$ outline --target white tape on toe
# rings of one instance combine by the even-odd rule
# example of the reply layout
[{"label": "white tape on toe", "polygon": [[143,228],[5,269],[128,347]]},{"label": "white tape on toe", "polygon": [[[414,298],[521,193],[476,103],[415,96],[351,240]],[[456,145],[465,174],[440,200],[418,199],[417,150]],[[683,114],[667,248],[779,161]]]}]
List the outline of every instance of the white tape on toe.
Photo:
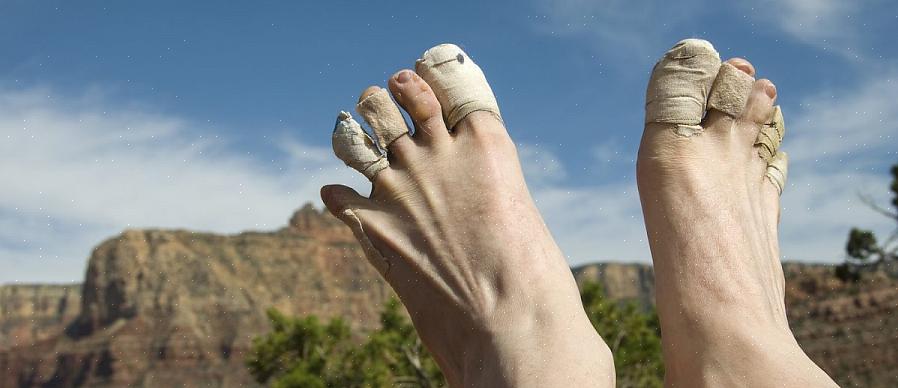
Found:
[{"label": "white tape on toe", "polygon": [[716,109],[733,117],[738,117],[742,112],[745,106],[751,91],[755,79],[751,76],[732,65],[725,62],[720,67],[711,89],[707,107]]},{"label": "white tape on toe", "polygon": [[686,128],[676,129],[677,133],[687,137],[701,131],[700,123],[705,113],[708,94],[717,75],[720,64],[720,56],[709,42],[696,39],[687,39],[681,41],[667,52],[654,67],[646,95],[646,123],[658,123],[677,124]]},{"label": "white tape on toe", "polygon": [[766,172],[766,176],[774,185],[780,194],[782,194],[786,183],[788,171],[788,155],[784,152],[777,152],[773,158],[769,161]]},{"label": "white tape on toe", "polygon": [[392,100],[386,89],[381,88],[370,95],[356,105],[356,110],[370,126],[378,140],[378,144],[384,149],[388,149],[389,145],[400,137],[408,133],[408,129],[405,121],[397,106]]},{"label": "white tape on toe", "polygon": [[346,112],[340,112],[332,137],[332,144],[335,155],[347,165],[360,172],[370,180],[374,179],[375,175],[389,165],[388,161],[358,123]]},{"label": "white tape on toe", "polygon": [[775,106],[770,120],[766,124],[762,126],[755,143],[758,148],[758,153],[761,158],[769,163],[776,154],[781,144],[785,133],[785,127],[782,112],[779,106]]},{"label": "white tape on toe", "polygon": [[469,114],[476,111],[487,111],[501,119],[497,102],[493,93],[481,69],[458,46],[451,44],[441,44],[426,51],[416,63],[416,73],[430,85],[442,107],[444,117],[449,129],[453,129],[455,125]]}]

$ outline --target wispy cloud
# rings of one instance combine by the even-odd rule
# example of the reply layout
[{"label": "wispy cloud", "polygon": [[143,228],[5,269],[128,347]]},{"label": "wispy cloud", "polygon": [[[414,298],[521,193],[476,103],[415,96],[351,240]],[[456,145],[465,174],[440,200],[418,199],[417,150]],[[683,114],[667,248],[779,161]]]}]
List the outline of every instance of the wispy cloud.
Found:
[{"label": "wispy cloud", "polygon": [[[561,159],[551,150],[535,144],[524,144],[518,146],[525,175],[535,201],[556,240],[566,255],[570,264],[574,265],[603,260],[648,262],[650,259],[635,182],[631,180],[617,183],[571,184]],[[599,150],[615,148],[613,143],[597,147]],[[616,157],[610,163],[618,162],[617,153],[611,152],[610,156]]]},{"label": "wispy cloud", "polygon": [[557,155],[552,151],[545,148],[537,144],[528,144],[524,143],[517,146],[517,152],[522,168],[527,173],[527,178],[531,184],[543,185],[563,181],[567,176],[567,171]]},{"label": "wispy cloud", "polygon": [[787,136],[787,144],[792,151],[789,156],[799,166],[819,160],[838,160],[844,164],[847,158],[856,163],[863,160],[880,159],[886,153],[895,150],[895,146],[898,142],[898,72],[884,73],[862,81],[855,89],[845,89],[823,90],[803,98],[794,118],[788,118],[790,132]]},{"label": "wispy cloud", "polygon": [[796,0],[774,1],[770,0],[753,4],[756,9],[761,9],[781,26],[782,30],[801,40],[811,43],[822,44],[831,39],[838,39],[853,38],[854,32],[850,28],[850,22],[851,14],[857,11],[862,2],[831,0]]},{"label": "wispy cloud", "polygon": [[784,148],[790,155],[790,171],[789,184],[783,197],[784,209],[782,226],[783,250],[787,257],[806,259],[816,258],[834,260],[842,256],[848,230],[854,226],[876,230],[881,234],[889,232],[895,227],[894,223],[872,210],[860,201],[861,195],[868,196],[882,204],[888,203],[888,168],[898,160],[898,78],[892,73],[862,81],[854,90],[826,90],[805,97],[793,116],[786,116],[787,130]]},{"label": "wispy cloud", "polygon": [[[284,224],[291,211],[306,201],[318,202],[318,188],[325,183],[348,182],[364,193],[368,183],[333,158],[328,147],[311,146],[287,135],[272,144],[284,157],[274,162],[237,151],[227,139],[198,129],[189,120],[156,113],[146,109],[127,108],[98,97],[65,97],[45,88],[23,91],[0,91],[0,228],[0,283],[28,279],[66,281],[79,280],[89,251],[96,243],[129,227],[186,228],[228,233],[251,229],[272,230]],[[898,98],[898,85],[889,76],[863,83],[854,90],[834,92],[824,91],[806,98],[792,116],[787,113],[788,133],[785,146],[792,156],[790,183],[785,194],[781,241],[785,258],[819,261],[840,260],[846,232],[852,226],[868,227],[885,233],[893,225],[861,204],[857,193],[867,193],[884,202],[887,196],[886,160],[898,161],[898,117],[893,105]],[[635,184],[630,177],[622,182],[572,182],[579,176],[565,166],[556,149],[535,144],[520,144],[519,154],[537,204],[572,265],[598,260],[650,260]],[[632,164],[632,155],[623,155],[615,143],[593,146],[595,160],[620,167]]]},{"label": "wispy cloud", "polygon": [[531,0],[532,8],[538,13],[529,20],[536,31],[554,36],[582,39],[605,54],[611,53],[622,58],[655,58],[675,41],[682,37],[696,36],[701,37],[719,23],[739,25],[738,33],[749,34],[759,29],[776,31],[774,38],[782,38],[814,47],[841,57],[860,61],[873,56],[871,49],[874,35],[884,33],[883,27],[894,24],[895,5],[888,1],[865,0],[855,1],[829,0],[765,0],[750,2],[724,2],[693,0],[670,2],[643,0],[612,0],[600,1],[578,0]]},{"label": "wispy cloud", "polygon": [[572,0],[549,1],[545,0],[533,0],[531,3],[538,14],[533,16],[531,21],[537,30],[544,33],[557,36],[578,37],[591,42],[587,47],[596,45],[624,57],[656,57],[660,49],[665,48],[675,42],[666,34],[672,27],[702,14],[699,0],[691,0],[676,2],[668,2],[645,0],[610,0],[606,1]]},{"label": "wispy cloud", "polygon": [[361,187],[363,181],[330,156],[329,148],[310,146],[288,136],[272,146],[279,148],[284,160],[275,162],[236,151],[227,139],[197,129],[187,120],[130,108],[126,109],[97,97],[68,97],[54,94],[52,90],[33,89],[25,91],[0,91],[0,178],[3,184],[0,194],[0,264],[4,269],[0,274],[0,283],[32,278],[67,281],[80,279],[91,246],[129,227],[185,228],[230,233],[250,229],[274,229],[285,224],[291,212],[306,201],[318,201],[318,188],[324,183],[349,182]]},{"label": "wispy cloud", "polygon": [[878,15],[893,15],[895,8],[893,3],[888,1],[863,0],[855,1],[829,0],[763,0],[755,2],[745,2],[739,3],[743,11],[750,15],[752,20],[763,26],[772,27],[785,34],[788,38],[852,60],[862,61],[872,54],[870,50],[874,34],[879,24],[894,24],[894,16],[879,20]]}]

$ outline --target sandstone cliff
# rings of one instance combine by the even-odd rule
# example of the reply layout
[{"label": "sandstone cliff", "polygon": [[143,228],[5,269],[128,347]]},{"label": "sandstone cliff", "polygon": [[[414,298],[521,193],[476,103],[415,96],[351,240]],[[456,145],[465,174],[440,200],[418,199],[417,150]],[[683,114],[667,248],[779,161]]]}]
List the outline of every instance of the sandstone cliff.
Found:
[{"label": "sandstone cliff", "polygon": [[573,268],[574,277],[578,284],[588,281],[597,282],[603,285],[607,297],[616,300],[623,300],[635,302],[642,306],[649,306],[654,305],[654,274],[652,266],[644,264],[602,263],[597,263]]},{"label": "sandstone cliff", "polygon": [[0,349],[4,349],[27,344],[42,340],[58,334],[68,324],[75,318],[79,311],[80,295],[81,288],[79,284],[67,285],[14,285],[0,286]]},{"label": "sandstone cliff", "polygon": [[861,283],[844,283],[835,278],[832,267],[785,264],[787,311],[791,328],[805,352],[843,386],[876,387],[898,387],[898,277],[895,272],[898,266],[893,264],[877,271],[866,273]]},{"label": "sandstone cliff", "polygon": [[64,331],[51,338],[0,353],[0,371],[6,371],[0,387],[50,385],[73,386],[244,386],[252,383],[243,363],[244,355],[253,337],[267,331],[266,308],[276,307],[289,314],[315,314],[326,317],[343,316],[355,327],[361,329],[376,326],[381,304],[391,293],[367,263],[349,231],[335,219],[308,206],[294,214],[288,227],[272,233],[250,232],[226,236],[186,231],[130,230],[99,245],[92,254],[84,282],[79,314]]},{"label": "sandstone cliff", "polygon": [[[784,267],[787,313],[791,328],[803,350],[842,386],[875,387],[898,387],[898,265],[893,264],[865,274],[860,283],[845,283],[836,278],[833,266],[811,264],[785,263]],[[647,304],[654,304],[654,277],[652,267],[646,264],[593,264],[573,269],[578,283],[588,280],[600,282],[605,285],[606,293],[610,298],[636,301]]]},{"label": "sandstone cliff", "polygon": [[[350,231],[332,217],[307,206],[293,214],[288,226],[272,233],[250,232],[227,236],[186,231],[130,230],[102,243],[92,252],[81,294],[76,286],[0,286],[0,388],[23,386],[254,386],[242,361],[252,338],[268,330],[264,310],[274,306],[289,314],[315,314],[326,317],[342,316],[359,330],[375,326],[381,303],[392,294],[365,260]],[[892,268],[868,276],[862,284],[846,284],[835,279],[831,266],[787,264],[785,270],[790,324],[806,352],[844,386],[898,386],[898,272]],[[595,280],[604,284],[607,296],[620,300],[632,300],[648,308],[654,303],[654,274],[650,265],[603,263],[573,269],[577,281]]]}]

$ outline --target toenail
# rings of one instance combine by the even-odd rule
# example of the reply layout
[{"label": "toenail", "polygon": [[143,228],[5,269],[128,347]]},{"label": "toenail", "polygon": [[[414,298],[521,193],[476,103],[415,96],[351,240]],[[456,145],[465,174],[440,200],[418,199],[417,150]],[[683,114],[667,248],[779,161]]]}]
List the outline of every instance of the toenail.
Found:
[{"label": "toenail", "polygon": [[774,98],[776,95],[776,88],[774,84],[772,83],[768,83],[765,88],[765,93],[769,96],[767,97]]},{"label": "toenail", "polygon": [[396,78],[397,82],[402,83],[408,82],[411,78],[411,72],[406,70],[399,73]]},{"label": "toenail", "polygon": [[753,76],[755,75],[755,70],[753,66],[747,60],[740,58],[734,58],[727,61],[729,63],[748,75]]}]

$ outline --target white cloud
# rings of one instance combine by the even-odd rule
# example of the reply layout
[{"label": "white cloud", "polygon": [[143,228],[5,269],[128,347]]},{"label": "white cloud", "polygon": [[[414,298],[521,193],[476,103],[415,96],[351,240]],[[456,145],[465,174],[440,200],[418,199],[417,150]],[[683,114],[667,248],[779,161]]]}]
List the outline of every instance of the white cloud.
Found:
[{"label": "white cloud", "polygon": [[[325,183],[348,182],[361,189],[368,183],[331,156],[330,147],[314,147],[286,135],[273,145],[287,157],[276,164],[237,152],[226,139],[196,130],[190,121],[134,108],[123,109],[95,97],[71,98],[55,96],[51,90],[0,91],[0,263],[0,283],[26,279],[48,281],[76,281],[81,278],[85,261],[92,246],[128,227],[184,228],[229,233],[250,229],[271,230],[284,225],[291,212],[306,201],[318,202],[318,188]],[[898,99],[898,85],[891,76],[861,84],[856,90],[825,92],[806,98],[792,116],[787,108],[788,135],[785,147],[792,156],[790,183],[785,194],[781,244],[786,258],[829,262],[841,259],[846,233],[851,226],[869,227],[883,234],[895,226],[858,202],[858,193],[869,193],[883,203],[887,202],[887,165],[898,160],[898,114],[891,105]],[[572,265],[598,260],[650,260],[639,203],[632,177],[623,182],[570,183],[574,178],[551,148],[524,144],[518,150],[536,202]],[[615,144],[597,145],[593,153],[597,160],[618,165],[632,164],[631,156],[617,154]]]},{"label": "white cloud", "polygon": [[567,257],[570,264],[575,265],[598,261],[627,261],[650,262],[651,258],[647,244],[641,209],[634,181],[620,184],[595,185],[583,187],[563,186],[550,187],[538,186],[532,187],[533,195],[542,214],[553,235]]},{"label": "white cloud", "polygon": [[[325,183],[349,183],[361,190],[369,184],[334,158],[329,147],[312,147],[286,135],[274,144],[287,158],[275,164],[235,151],[225,138],[197,130],[190,121],[133,108],[124,109],[99,96],[66,97],[55,95],[49,88],[23,91],[0,90],[0,181],[5,182],[0,196],[0,283],[24,281],[80,281],[92,246],[126,228],[172,228],[234,233],[248,229],[271,230],[283,226],[293,210],[306,201],[318,202],[318,188]],[[568,175],[556,154],[538,145],[520,144],[519,154],[536,199],[560,243],[574,264],[603,259],[648,258],[634,184],[568,188],[559,185]]]},{"label": "white cloud", "polygon": [[365,182],[330,156],[329,148],[308,146],[295,139],[286,138],[273,145],[287,155],[286,161],[276,164],[235,151],[226,139],[196,131],[190,121],[131,108],[124,109],[94,96],[76,98],[55,96],[51,90],[34,89],[25,91],[0,91],[0,180],[4,183],[0,195],[0,267],[0,283],[28,279],[51,281],[72,281],[82,278],[84,265],[92,246],[125,228],[140,227],[184,228],[229,233],[250,229],[275,229],[286,224],[291,212],[307,201],[319,202],[318,189],[324,183],[349,182],[361,187]]},{"label": "white cloud", "polygon": [[864,80],[855,90],[824,90],[804,98],[794,119],[787,117],[788,131],[786,143],[790,150],[790,160],[801,164],[821,160],[846,160],[877,158],[881,159],[884,152],[892,151],[898,139],[898,111],[895,106],[898,99],[898,72],[878,74],[875,78]]},{"label": "white cloud", "polygon": [[[883,22],[870,16],[880,13],[892,13],[887,8],[891,2],[880,2],[865,0],[852,1],[834,0],[764,0],[755,2],[741,2],[742,8],[750,13],[753,20],[764,26],[774,27],[792,39],[850,59],[863,60],[871,44],[870,28]],[[886,20],[885,24],[894,22]]]},{"label": "white cloud", "polygon": [[805,41],[822,43],[827,39],[839,38],[853,31],[847,30],[850,21],[851,13],[857,10],[860,2],[833,0],[783,0],[762,2],[756,7],[765,9],[769,15],[773,17],[786,33]]},{"label": "white cloud", "polygon": [[[575,265],[598,261],[633,261],[650,262],[650,258],[635,183],[632,179],[622,183],[600,183],[581,185],[572,185],[563,181],[567,176],[566,170],[560,159],[554,152],[538,145],[523,144],[518,146],[518,150],[531,193],[554,237],[566,255],[570,264]],[[612,149],[616,147],[616,143],[609,143],[596,149]],[[608,163],[618,161],[616,154],[612,152],[616,159]]]},{"label": "white cloud", "polygon": [[889,200],[887,171],[891,164],[898,162],[898,113],[894,106],[898,98],[898,78],[893,74],[867,80],[853,90],[823,91],[805,98],[793,117],[786,111],[787,134],[784,148],[790,155],[789,187],[785,190],[782,230],[782,247],[785,257],[808,260],[839,260],[843,255],[848,230],[853,226],[872,229],[882,236],[895,228],[894,223],[871,209],[860,201],[860,195],[868,195],[885,206]]},{"label": "white cloud", "polygon": [[531,2],[539,15],[532,16],[532,22],[537,31],[556,36],[580,36],[601,47],[612,49],[615,55],[657,58],[659,51],[669,47],[678,40],[667,35],[673,26],[695,18],[702,14],[699,0],[672,2],[645,0],[607,0],[603,1],[585,0],[535,0]]},{"label": "white cloud", "polygon": [[523,170],[526,172],[528,181],[537,184],[543,184],[562,181],[567,177],[567,172],[559,158],[553,152],[542,147],[536,144],[517,144],[517,150],[518,156]]},{"label": "white cloud", "polygon": [[[894,22],[891,17],[874,20],[877,14],[893,15],[894,11],[891,2],[828,0],[764,0],[748,2],[725,2],[692,0],[672,2],[645,0],[530,0],[534,10],[539,14],[531,16],[529,20],[537,31],[548,35],[581,38],[604,54],[611,52],[619,58],[629,58],[627,63],[632,63],[632,58],[655,58],[680,38],[689,37],[703,37],[719,23],[740,24],[748,30],[735,30],[742,34],[775,30],[774,39],[783,36],[794,41],[816,47],[849,59],[862,60],[870,54],[871,35]],[[708,18],[723,19],[711,22]]]}]

